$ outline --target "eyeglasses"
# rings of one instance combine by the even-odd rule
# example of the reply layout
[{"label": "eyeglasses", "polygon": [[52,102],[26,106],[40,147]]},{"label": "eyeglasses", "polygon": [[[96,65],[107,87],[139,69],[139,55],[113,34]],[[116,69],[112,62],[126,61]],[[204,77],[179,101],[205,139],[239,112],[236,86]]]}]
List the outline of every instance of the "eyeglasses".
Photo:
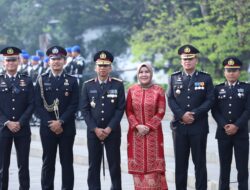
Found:
[{"label": "eyeglasses", "polygon": [[240,69],[231,68],[229,69],[225,69],[225,71],[229,73],[234,72],[240,71],[238,70]]},{"label": "eyeglasses", "polygon": [[102,67],[106,68],[110,66],[111,65],[97,65],[98,67]]},{"label": "eyeglasses", "polygon": [[9,62],[14,62],[18,60],[17,58],[13,58],[11,59],[7,59],[4,61]]}]

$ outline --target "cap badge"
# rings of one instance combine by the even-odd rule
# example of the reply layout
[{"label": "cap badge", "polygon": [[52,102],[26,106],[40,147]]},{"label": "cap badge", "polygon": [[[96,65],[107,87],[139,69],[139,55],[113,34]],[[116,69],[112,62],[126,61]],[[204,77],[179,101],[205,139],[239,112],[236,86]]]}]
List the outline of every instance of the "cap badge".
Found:
[{"label": "cap badge", "polygon": [[190,51],[191,51],[189,47],[187,47],[184,49],[184,53],[190,53]]},{"label": "cap badge", "polygon": [[232,65],[231,66],[235,64],[234,60],[232,59],[231,59],[228,61],[228,65]]},{"label": "cap badge", "polygon": [[102,52],[100,55],[101,60],[102,59],[105,59],[107,57],[105,53]]},{"label": "cap badge", "polygon": [[56,48],[53,48],[52,51],[53,54],[56,54],[60,51]]},{"label": "cap badge", "polygon": [[7,54],[13,54],[14,52],[15,51],[11,48],[10,47],[7,51]]}]

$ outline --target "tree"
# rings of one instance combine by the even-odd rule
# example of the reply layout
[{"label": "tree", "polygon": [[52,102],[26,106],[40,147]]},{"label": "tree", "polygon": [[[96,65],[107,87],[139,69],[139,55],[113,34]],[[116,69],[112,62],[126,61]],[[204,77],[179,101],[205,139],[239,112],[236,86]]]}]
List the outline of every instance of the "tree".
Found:
[{"label": "tree", "polygon": [[[222,0],[218,0],[211,2],[206,0],[198,1],[197,0],[187,1],[176,0],[170,1],[158,0],[157,4],[153,3],[153,1],[147,0],[148,4],[147,8],[148,12],[144,15],[148,20],[132,37],[130,42],[135,59],[148,59],[158,66],[162,66],[166,60],[169,60],[171,64],[170,71],[180,68],[178,55],[176,55],[178,47],[185,44],[190,43],[197,47],[201,51],[200,68],[205,69],[217,78],[221,76],[221,63],[224,58],[230,55],[234,55],[240,57],[246,64],[249,59],[250,21],[250,15],[249,11],[250,5],[249,1],[245,0],[236,1]],[[159,53],[163,55],[161,60],[155,60],[155,55]]]}]

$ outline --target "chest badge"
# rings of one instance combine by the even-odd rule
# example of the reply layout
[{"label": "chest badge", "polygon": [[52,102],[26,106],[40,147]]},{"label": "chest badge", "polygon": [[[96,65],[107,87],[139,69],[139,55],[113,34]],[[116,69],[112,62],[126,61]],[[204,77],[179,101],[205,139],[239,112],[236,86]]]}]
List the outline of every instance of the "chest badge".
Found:
[{"label": "chest badge", "polygon": [[179,95],[181,92],[180,88],[179,90],[178,88],[176,91],[176,95],[177,93]]},{"label": "chest badge", "polygon": [[91,107],[94,108],[95,108],[96,104],[95,102],[95,98],[93,96],[92,99],[90,103]]},{"label": "chest badge", "polygon": [[64,86],[69,86],[69,84],[68,79],[65,79],[64,84]]},{"label": "chest badge", "polygon": [[20,80],[20,86],[22,87],[26,86],[26,84],[24,80]]}]

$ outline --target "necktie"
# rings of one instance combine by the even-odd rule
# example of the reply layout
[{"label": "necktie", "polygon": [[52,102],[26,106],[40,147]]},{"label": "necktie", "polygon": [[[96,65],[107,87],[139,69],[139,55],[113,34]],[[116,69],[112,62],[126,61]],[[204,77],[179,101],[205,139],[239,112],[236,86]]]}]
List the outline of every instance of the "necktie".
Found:
[{"label": "necktie", "polygon": [[100,85],[100,86],[103,91],[104,88],[104,84],[106,83],[102,82]]}]

